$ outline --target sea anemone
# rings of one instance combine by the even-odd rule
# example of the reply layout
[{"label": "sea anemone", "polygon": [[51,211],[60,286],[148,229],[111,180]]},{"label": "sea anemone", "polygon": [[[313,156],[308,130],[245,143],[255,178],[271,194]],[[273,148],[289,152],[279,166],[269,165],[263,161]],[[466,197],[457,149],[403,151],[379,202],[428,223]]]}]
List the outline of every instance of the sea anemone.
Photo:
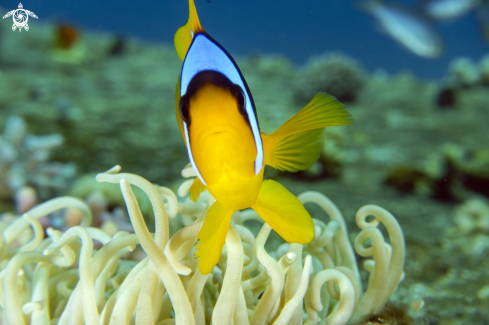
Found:
[{"label": "sea anemone", "polygon": [[[133,174],[119,173],[121,167],[117,166],[95,178],[100,182],[118,183],[121,188],[135,233],[120,231],[111,236],[99,229],[91,227],[92,217],[89,207],[82,201],[69,197],[53,199],[33,208],[10,224],[0,223],[2,234],[0,238],[0,311],[3,324],[209,324],[301,324],[340,324],[360,322],[381,311],[402,278],[405,253],[403,234],[395,218],[383,208],[371,205],[362,207],[356,214],[356,221],[361,230],[354,243],[355,250],[361,257],[373,257],[363,264],[370,275],[364,294],[353,249],[348,237],[345,221],[336,206],[325,196],[317,192],[305,192],[298,196],[302,203],[318,205],[331,218],[328,223],[315,219],[315,238],[307,245],[283,244],[274,251],[267,252],[264,245],[272,229],[251,210],[236,212],[226,238],[226,243],[219,262],[209,275],[200,274],[195,257],[194,245],[208,210],[215,201],[208,193],[203,193],[195,204],[188,199],[180,201],[170,189],[152,184],[143,178]],[[80,224],[63,232],[48,227],[46,237],[38,219],[60,209],[78,208],[82,216]],[[150,233],[130,185],[141,188],[152,202],[155,218],[155,234]],[[124,259],[139,243],[148,256],[140,261]],[[170,238],[169,219],[178,216],[183,227]],[[245,224],[249,220],[257,220],[263,224],[256,238]],[[187,197],[193,178],[182,183],[178,191],[179,196]],[[383,222],[390,239],[389,246],[377,226]],[[190,166],[181,171],[184,177],[196,177]],[[101,249],[94,250],[94,241],[102,243]],[[27,230],[31,235],[29,239],[19,235]],[[373,220],[367,222],[367,216],[374,216]]]}]

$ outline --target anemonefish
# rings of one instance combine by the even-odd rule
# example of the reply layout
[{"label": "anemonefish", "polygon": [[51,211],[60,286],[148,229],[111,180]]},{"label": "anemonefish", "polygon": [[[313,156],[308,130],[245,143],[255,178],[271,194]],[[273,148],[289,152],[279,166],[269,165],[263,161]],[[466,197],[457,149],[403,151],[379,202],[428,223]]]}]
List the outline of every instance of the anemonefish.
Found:
[{"label": "anemonefish", "polygon": [[289,243],[308,244],[314,237],[314,224],[308,212],[297,198],[278,182],[271,180],[263,180],[264,166],[268,165],[278,170],[294,172],[307,169],[318,159],[323,141],[323,127],[353,124],[351,116],[335,98],[320,92],[300,111],[275,132],[269,135],[260,131],[254,102],[251,93],[243,76],[232,56],[201,27],[193,0],[189,0],[189,19],[186,25],[177,30],[174,41],[177,53],[184,62],[176,89],[176,116],[187,150],[190,162],[197,175],[190,189],[190,198],[195,201],[206,188],[217,201],[210,207],[198,236],[197,256],[201,273],[208,274],[217,263],[225,241],[233,213],[239,210],[251,208],[282,237]]}]

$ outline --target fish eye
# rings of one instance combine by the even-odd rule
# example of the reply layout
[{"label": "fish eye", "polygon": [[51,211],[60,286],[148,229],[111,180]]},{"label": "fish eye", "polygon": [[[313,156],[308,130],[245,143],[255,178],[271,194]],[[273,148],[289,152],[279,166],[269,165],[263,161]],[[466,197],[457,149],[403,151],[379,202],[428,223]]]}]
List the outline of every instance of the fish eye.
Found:
[{"label": "fish eye", "polygon": [[189,105],[188,97],[187,96],[183,96],[180,100],[179,109],[180,115],[183,121],[185,121],[188,127],[190,124]]},{"label": "fish eye", "polygon": [[238,109],[241,114],[245,116],[247,116],[245,108],[245,99],[244,94],[240,86],[236,85],[233,86],[232,92],[235,98],[236,98]]}]

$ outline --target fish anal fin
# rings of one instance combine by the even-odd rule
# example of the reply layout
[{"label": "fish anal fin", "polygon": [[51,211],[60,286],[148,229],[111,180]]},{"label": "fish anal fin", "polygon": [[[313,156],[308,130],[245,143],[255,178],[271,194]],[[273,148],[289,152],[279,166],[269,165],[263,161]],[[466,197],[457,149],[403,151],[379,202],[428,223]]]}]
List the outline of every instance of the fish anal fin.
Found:
[{"label": "fish anal fin", "polygon": [[202,274],[209,274],[212,270],[214,266],[218,263],[221,253],[228,231],[232,215],[235,211],[230,211],[217,201],[210,207],[203,225],[198,235],[199,242],[196,247],[196,253],[195,255],[198,260],[199,268]]},{"label": "fish anal fin", "polygon": [[314,237],[314,224],[311,217],[299,199],[290,192],[278,182],[271,180],[265,180],[262,184],[258,197],[255,203],[251,208],[257,212],[264,221],[268,224],[286,241],[291,243],[308,244]]},{"label": "fish anal fin", "polygon": [[198,199],[201,193],[205,190],[205,186],[202,183],[198,177],[196,177],[190,188],[190,198],[193,202],[197,202]]},{"label": "fish anal fin", "polygon": [[184,60],[187,52],[192,42],[193,36],[196,34],[204,31],[200,23],[197,13],[195,5],[193,0],[189,0],[189,19],[186,25],[183,26],[178,29],[174,37],[174,43],[176,51],[178,55],[182,61]]},{"label": "fish anal fin", "polygon": [[262,139],[264,144],[265,164],[279,170],[292,171],[304,170],[308,168],[318,159],[322,146],[323,136],[322,129],[327,127],[353,124],[352,117],[344,107],[336,98],[325,93],[318,93],[305,107],[285,123],[277,130],[269,135],[262,133]]}]

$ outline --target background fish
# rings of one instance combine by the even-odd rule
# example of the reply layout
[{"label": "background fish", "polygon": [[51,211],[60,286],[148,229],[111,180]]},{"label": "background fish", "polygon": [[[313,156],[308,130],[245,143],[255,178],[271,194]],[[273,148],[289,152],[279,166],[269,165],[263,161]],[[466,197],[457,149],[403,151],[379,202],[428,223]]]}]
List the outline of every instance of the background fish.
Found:
[{"label": "background fish", "polygon": [[375,18],[384,32],[414,54],[426,58],[437,58],[443,53],[443,43],[441,38],[436,31],[429,23],[419,16],[409,12],[405,9],[388,5],[376,0],[363,3],[362,7]]},{"label": "background fish", "polygon": [[431,18],[439,20],[457,19],[465,15],[481,3],[481,0],[431,0],[424,5],[424,10],[427,15]]},{"label": "background fish", "polygon": [[[370,72],[381,68],[390,74],[394,74],[404,70],[410,70],[417,77],[434,80],[442,78],[450,61],[460,57],[467,57],[473,60],[479,60],[489,49],[487,44],[481,37],[473,14],[448,25],[439,26],[438,31],[441,35],[446,49],[438,60],[426,60],[392,43],[391,38],[381,37],[372,26],[370,17],[354,9],[353,1],[316,1],[310,0],[303,2],[287,1],[281,2],[279,6],[274,2],[213,1],[209,3],[203,0],[198,4],[201,18],[206,17],[206,29],[215,31],[212,35],[218,39],[229,39],[225,46],[237,58],[253,54],[281,54],[297,65],[303,65],[313,56],[334,51],[339,51],[357,60]],[[88,2],[78,3],[75,8],[70,1],[46,2],[41,5],[25,4],[40,17],[34,22],[43,24],[52,21],[61,21],[76,25],[84,33],[88,30],[101,31],[117,35],[124,35],[126,39],[137,38],[165,44],[173,42],[174,31],[186,17],[186,1],[171,1],[151,2],[148,6],[141,6],[138,2],[108,0],[100,2]],[[397,3],[418,8],[418,4],[426,0],[386,0],[386,3]],[[18,3],[8,5],[4,3],[3,13],[16,8]],[[240,26],[230,35],[232,29],[226,26]],[[333,13],[328,18],[324,20],[324,13]],[[3,29],[10,31],[11,23]],[[217,13],[219,19],[214,18]]]},{"label": "background fish", "polygon": [[478,24],[482,35],[486,42],[489,42],[489,1],[487,1],[481,5],[477,10],[476,12]]}]

